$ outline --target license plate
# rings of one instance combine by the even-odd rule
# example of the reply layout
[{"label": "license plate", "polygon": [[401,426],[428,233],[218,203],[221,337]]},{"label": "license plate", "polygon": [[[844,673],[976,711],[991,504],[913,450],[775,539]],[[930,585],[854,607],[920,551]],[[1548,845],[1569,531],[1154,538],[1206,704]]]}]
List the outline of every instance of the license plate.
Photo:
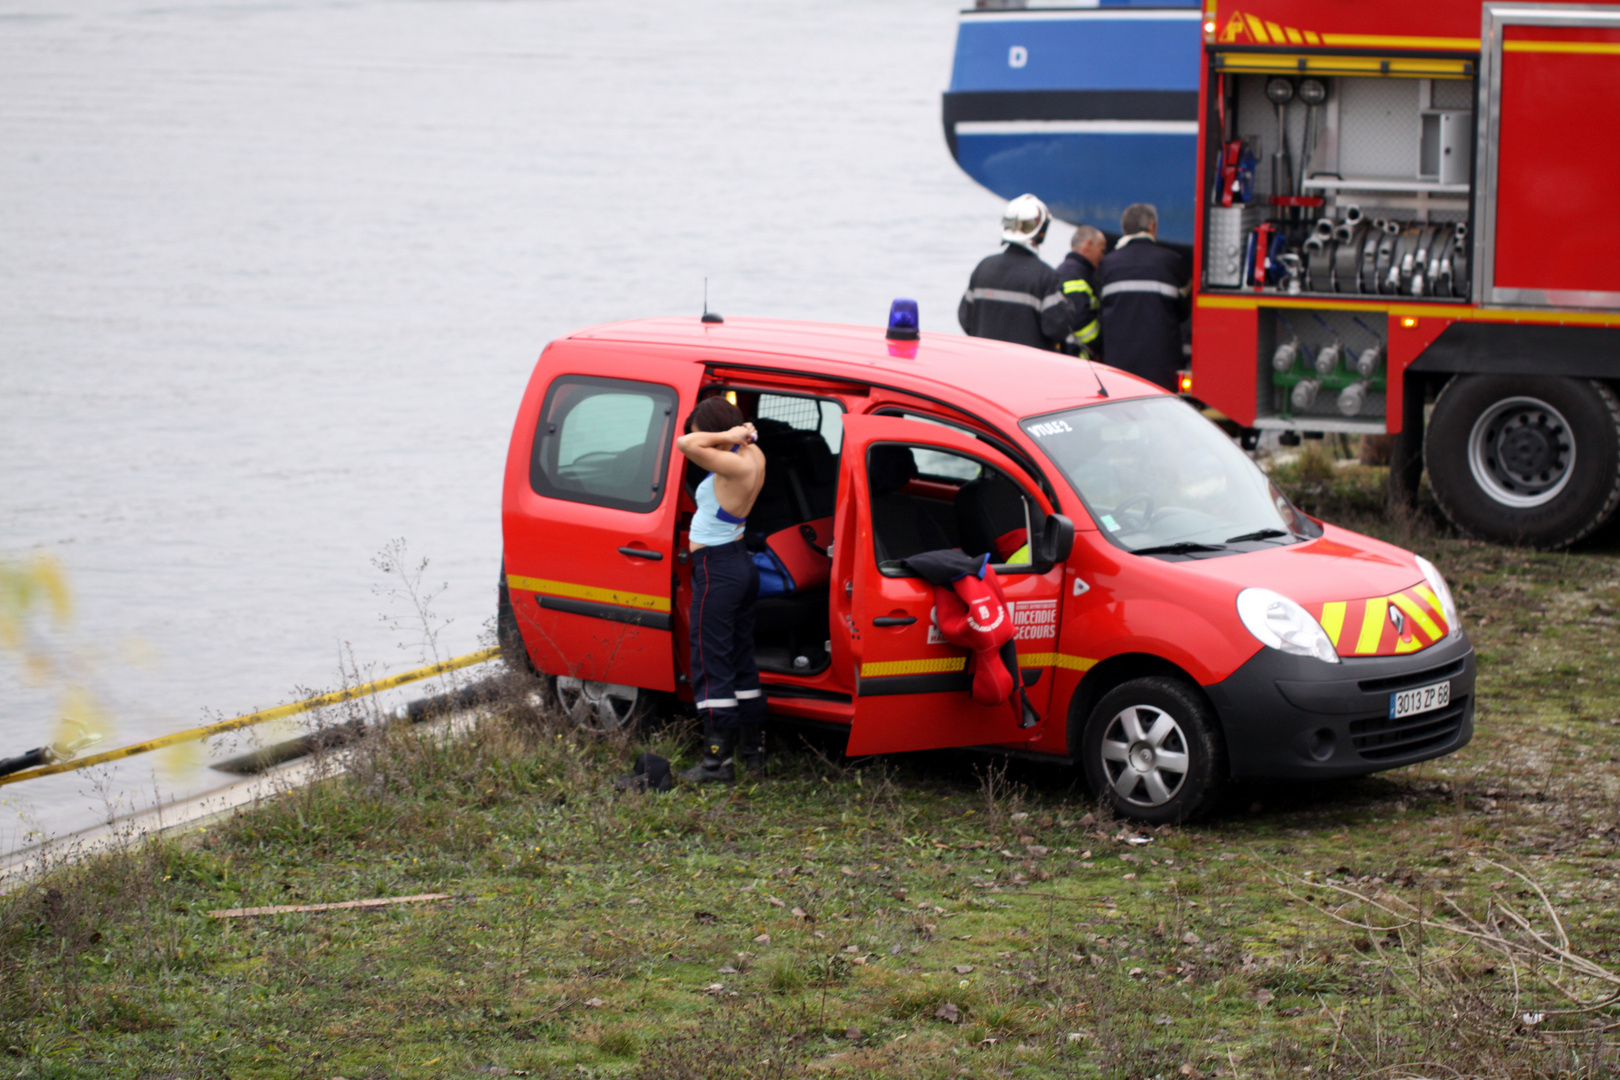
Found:
[{"label": "license plate", "polygon": [[1443,707],[1449,704],[1450,696],[1450,680],[1434,684],[1396,692],[1390,695],[1389,718],[1394,719],[1422,713]]}]

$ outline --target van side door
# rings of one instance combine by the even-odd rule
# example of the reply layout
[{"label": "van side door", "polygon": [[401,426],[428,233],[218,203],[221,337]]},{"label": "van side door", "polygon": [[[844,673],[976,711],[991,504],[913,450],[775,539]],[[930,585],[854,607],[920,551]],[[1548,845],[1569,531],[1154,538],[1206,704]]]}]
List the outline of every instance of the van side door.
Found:
[{"label": "van side door", "polygon": [[1053,507],[1015,463],[970,434],[918,420],[876,416],[847,416],[845,422],[832,577],[832,637],[834,662],[854,691],[854,713],[848,753],[863,754],[989,744],[1025,744],[1041,738],[1047,723],[1024,730],[1014,703],[982,706],[969,696],[974,662],[968,650],[947,644],[934,624],[935,587],[903,565],[905,557],[929,550],[958,548],[973,556],[989,551],[1018,630],[1017,649],[1033,706],[1044,714],[1050,693],[1062,599],[1063,565],[1040,572],[1030,561],[1034,541]]},{"label": "van side door", "polygon": [[564,341],[554,346],[535,374],[508,458],[503,521],[507,582],[519,626],[534,665],[545,673],[664,691],[675,690],[671,605],[678,490],[683,459],[672,449],[678,426],[695,405],[702,365],[649,355],[641,348],[604,343]]}]

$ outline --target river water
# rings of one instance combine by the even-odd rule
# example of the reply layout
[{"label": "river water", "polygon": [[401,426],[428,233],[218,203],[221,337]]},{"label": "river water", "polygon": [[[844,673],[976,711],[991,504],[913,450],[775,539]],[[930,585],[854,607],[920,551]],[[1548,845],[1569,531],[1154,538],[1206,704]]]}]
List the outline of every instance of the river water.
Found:
[{"label": "river water", "polygon": [[[441,654],[477,649],[492,613],[500,553],[499,488],[510,424],[535,357],[548,339],[602,320],[701,311],[704,277],[719,312],[877,324],[897,294],[918,298],[925,329],[955,329],[954,307],[972,263],[995,248],[999,201],[956,169],[942,140],[938,96],[948,82],[958,0],[264,0],[258,1],[0,0],[0,558],[50,552],[63,563],[77,602],[71,625],[40,628],[38,643],[94,690],[110,718],[110,746],[289,701],[339,684],[345,655],[369,678],[415,666],[425,656],[420,622],[375,558],[397,539],[430,588]],[[201,755],[182,752],[0,788],[0,853],[139,805],[223,783]],[[0,653],[0,758],[52,738],[61,685],[25,683],[15,657]]]}]

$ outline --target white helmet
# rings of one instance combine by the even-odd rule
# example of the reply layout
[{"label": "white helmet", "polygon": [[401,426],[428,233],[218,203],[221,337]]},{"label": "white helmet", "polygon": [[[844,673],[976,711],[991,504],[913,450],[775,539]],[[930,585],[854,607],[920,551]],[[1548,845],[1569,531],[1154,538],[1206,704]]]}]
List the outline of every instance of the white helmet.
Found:
[{"label": "white helmet", "polygon": [[1046,205],[1033,194],[1023,194],[1013,199],[1008,203],[1003,215],[1001,235],[1003,242],[1020,245],[1034,252],[1043,239],[1051,217]]}]

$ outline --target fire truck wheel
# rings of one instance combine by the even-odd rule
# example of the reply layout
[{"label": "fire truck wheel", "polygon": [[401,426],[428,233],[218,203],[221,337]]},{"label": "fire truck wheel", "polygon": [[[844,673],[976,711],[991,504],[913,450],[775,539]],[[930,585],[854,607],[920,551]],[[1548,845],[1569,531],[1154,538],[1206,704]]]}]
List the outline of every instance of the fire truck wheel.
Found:
[{"label": "fire truck wheel", "polygon": [[1620,503],[1620,400],[1605,383],[1577,378],[1463,375],[1451,379],[1438,395],[1424,441],[1424,465],[1439,504],[1449,519],[1465,532],[1500,543],[1559,549],[1586,537],[1608,520]]},{"label": "fire truck wheel", "polygon": [[583,729],[600,733],[635,730],[653,711],[655,693],[638,687],[587,680],[566,676],[557,676],[550,680],[553,702],[566,717]]},{"label": "fire truck wheel", "polygon": [[1203,813],[1213,804],[1226,773],[1224,747],[1213,712],[1196,687],[1177,677],[1154,676],[1129,680],[1104,695],[1091,712],[1083,735],[1082,752],[1087,781],[1094,792],[1101,793],[1119,815],[1149,823],[1179,822]]}]

